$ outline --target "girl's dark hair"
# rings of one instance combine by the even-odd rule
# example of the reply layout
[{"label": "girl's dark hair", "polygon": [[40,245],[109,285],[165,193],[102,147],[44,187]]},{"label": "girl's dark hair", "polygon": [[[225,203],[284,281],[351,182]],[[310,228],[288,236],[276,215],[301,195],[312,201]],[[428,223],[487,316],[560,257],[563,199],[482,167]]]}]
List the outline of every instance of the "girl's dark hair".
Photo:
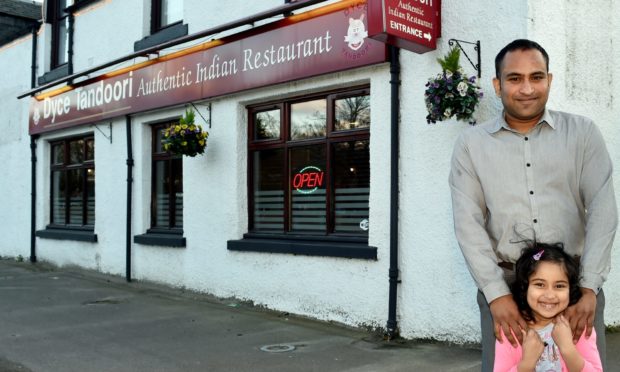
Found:
[{"label": "girl's dark hair", "polygon": [[529,278],[536,270],[540,262],[548,262],[562,264],[568,277],[569,287],[569,306],[578,302],[582,295],[579,285],[579,264],[577,260],[569,255],[564,251],[562,243],[549,244],[534,242],[529,244],[527,248],[523,249],[521,256],[516,263],[515,274],[516,278],[511,287],[514,299],[519,309],[527,321],[532,321],[534,319],[532,310],[527,302],[527,292],[529,285]]}]

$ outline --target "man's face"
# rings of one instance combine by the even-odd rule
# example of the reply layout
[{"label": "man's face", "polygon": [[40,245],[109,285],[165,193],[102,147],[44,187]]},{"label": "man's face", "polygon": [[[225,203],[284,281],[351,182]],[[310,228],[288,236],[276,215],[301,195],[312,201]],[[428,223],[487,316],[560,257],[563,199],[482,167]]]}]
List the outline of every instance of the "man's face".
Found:
[{"label": "man's face", "polygon": [[541,52],[535,49],[510,51],[506,54],[501,65],[500,79],[495,78],[493,82],[496,93],[501,99],[508,124],[516,123],[527,123],[536,121],[543,115],[549,93],[552,77],[547,71],[546,63]]}]

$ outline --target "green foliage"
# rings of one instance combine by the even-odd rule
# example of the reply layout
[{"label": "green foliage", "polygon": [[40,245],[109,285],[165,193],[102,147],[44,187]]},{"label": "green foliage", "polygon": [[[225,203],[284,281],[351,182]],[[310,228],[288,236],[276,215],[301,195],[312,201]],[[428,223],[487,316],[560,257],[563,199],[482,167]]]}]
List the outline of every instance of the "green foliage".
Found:
[{"label": "green foliage", "polygon": [[459,63],[460,57],[460,49],[453,46],[444,58],[438,58],[437,60],[440,65],[444,71],[448,71],[454,73],[458,71],[460,67]]}]

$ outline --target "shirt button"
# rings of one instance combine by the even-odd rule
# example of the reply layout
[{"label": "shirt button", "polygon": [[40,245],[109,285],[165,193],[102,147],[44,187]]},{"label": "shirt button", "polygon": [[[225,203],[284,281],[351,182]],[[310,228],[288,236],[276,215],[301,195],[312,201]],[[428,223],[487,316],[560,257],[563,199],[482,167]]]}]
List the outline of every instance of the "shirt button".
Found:
[{"label": "shirt button", "polygon": [[528,141],[528,137],[524,137],[524,140],[527,141]]},{"label": "shirt button", "polygon": [[528,192],[532,195],[534,194],[534,191],[532,191]]},{"label": "shirt button", "polygon": [[537,223],[538,222],[537,219],[533,219],[533,223]]},{"label": "shirt button", "polygon": [[529,163],[527,163],[526,166],[529,167],[532,165]]}]

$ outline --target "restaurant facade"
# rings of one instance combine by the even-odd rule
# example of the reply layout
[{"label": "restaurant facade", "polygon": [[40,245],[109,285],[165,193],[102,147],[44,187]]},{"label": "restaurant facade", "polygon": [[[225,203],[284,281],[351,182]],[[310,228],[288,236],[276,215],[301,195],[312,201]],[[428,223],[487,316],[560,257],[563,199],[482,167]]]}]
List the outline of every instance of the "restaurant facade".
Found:
[{"label": "restaurant facade", "polygon": [[[516,37],[538,40],[549,51],[554,78],[549,107],[591,116],[600,127],[615,165],[620,162],[618,125],[620,88],[620,50],[612,42],[620,40],[620,27],[600,28],[597,24],[618,24],[620,6],[610,1],[597,8],[589,2],[523,2],[411,0],[391,1],[360,0],[284,2],[279,0],[252,2],[232,0],[221,6],[202,1],[48,0],[42,4],[43,21],[30,33],[0,47],[2,133],[0,144],[3,177],[0,181],[0,256],[88,269],[137,281],[155,282],[321,320],[385,331],[388,335],[473,343],[480,340],[476,290],[454,237],[448,176],[452,144],[468,123],[450,119],[430,126],[426,121],[425,84],[442,70],[436,61],[454,44],[462,50],[461,65],[467,74],[476,75],[484,95],[473,117],[480,123],[498,114],[502,108],[491,87],[496,52]],[[196,131],[208,131],[205,152],[192,157],[167,151],[162,142],[168,128]],[[606,324],[620,325],[620,254],[614,248],[611,273],[605,287],[607,297]],[[195,115],[192,124],[178,122],[189,111]]]}]

